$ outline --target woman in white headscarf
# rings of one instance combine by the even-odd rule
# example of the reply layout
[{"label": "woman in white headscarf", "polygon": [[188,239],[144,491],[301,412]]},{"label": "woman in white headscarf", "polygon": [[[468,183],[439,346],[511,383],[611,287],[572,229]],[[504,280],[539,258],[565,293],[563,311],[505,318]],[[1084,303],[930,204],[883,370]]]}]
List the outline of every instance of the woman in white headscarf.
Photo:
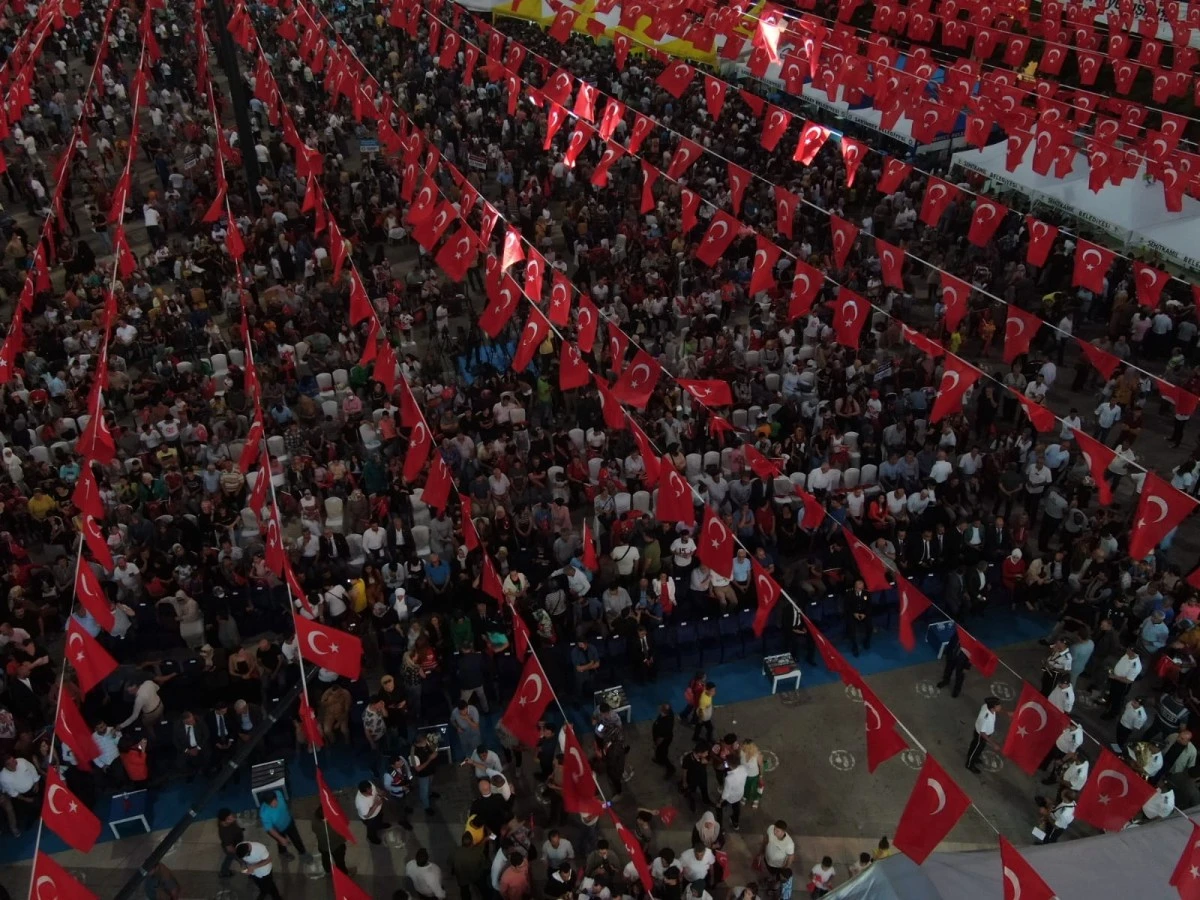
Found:
[{"label": "woman in white headscarf", "polygon": [[695,825],[693,830],[692,839],[693,844],[697,842],[703,843],[706,848],[716,850],[722,848],[724,841],[721,832],[721,827],[718,823],[712,811],[706,811]]}]

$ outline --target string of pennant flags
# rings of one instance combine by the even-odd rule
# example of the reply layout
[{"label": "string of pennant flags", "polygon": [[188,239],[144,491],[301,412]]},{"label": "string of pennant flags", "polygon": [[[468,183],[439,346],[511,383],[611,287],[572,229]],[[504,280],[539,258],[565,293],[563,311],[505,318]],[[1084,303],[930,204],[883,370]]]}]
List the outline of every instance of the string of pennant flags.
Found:
[{"label": "string of pennant flags", "polygon": [[[920,863],[973,804],[929,754],[897,830],[896,844]],[[1102,827],[1121,827],[1134,815],[1153,790],[1111,754],[1102,757],[1098,770],[1080,800],[1080,818],[1090,817]],[[405,460],[406,478],[427,471],[423,500],[439,511],[445,507],[451,484],[441,452],[433,453],[427,424],[405,381],[400,379],[401,425],[412,433]],[[900,724],[839,653],[805,616],[827,666],[863,692],[869,753],[873,768],[907,746],[894,730]],[[637,439],[648,444],[653,454],[645,458],[659,460],[657,519],[695,524],[695,508],[691,487],[655,449],[631,415],[607,400],[603,405],[605,418],[610,427],[630,427]],[[517,654],[527,659],[517,696],[506,712],[504,722],[518,737],[539,720],[550,700],[538,708],[548,685],[520,621],[515,620]],[[1001,836],[1001,852],[1005,878],[1050,893],[1037,874]],[[781,595],[805,614],[763,569],[753,572],[760,605],[755,624],[759,632]],[[905,582],[901,587],[901,633],[906,646],[912,646],[912,621],[927,608],[930,601]],[[1009,738],[1015,745],[1005,751],[1040,760],[1058,735],[1051,730],[1037,739],[1041,743],[1023,746],[1029,729],[1014,727]],[[962,628],[958,631],[965,651],[984,672],[994,671],[998,658]],[[501,603],[504,595],[493,565],[485,549],[482,559],[481,588]],[[865,546],[850,544],[865,577],[872,581],[884,563]],[[481,546],[471,515],[469,498],[461,495],[463,539],[470,550]],[[731,562],[734,538],[710,509],[706,509],[705,528],[715,521],[722,530],[728,543],[720,557],[726,569]],[[568,763],[568,783],[583,779],[583,751],[570,747],[571,734],[567,734],[567,757],[580,760],[577,771]],[[395,385],[395,370],[380,372],[381,355],[377,348],[373,378],[385,386]],[[1049,717],[1038,697],[1027,684],[1018,713],[1036,707]],[[806,528],[815,503],[821,521],[826,513],[817,499],[804,493]],[[1125,789],[1114,807],[1112,793],[1105,793],[1104,781],[1115,778]],[[303,10],[310,26],[325,21],[319,13]],[[359,321],[372,320],[369,333],[379,331],[373,309]],[[585,524],[585,559],[595,554]],[[752,460],[749,444],[744,449],[751,464],[774,466],[766,459]],[[699,554],[711,555],[703,528]],[[593,376],[603,399],[606,382],[598,376]],[[548,326],[565,345],[568,341],[554,324]],[[531,299],[531,316],[540,312]],[[420,143],[419,130],[408,136]],[[1045,720],[1035,733],[1047,731]],[[454,168],[440,159],[438,165]]]},{"label": "string of pennant flags", "polygon": [[[114,257],[105,295],[102,336],[99,347],[94,382],[87,401],[88,419],[74,448],[81,458],[80,474],[71,498],[79,513],[83,535],[75,554],[75,599],[103,630],[110,633],[116,628],[115,615],[83,550],[87,547],[97,564],[111,571],[114,561],[98,523],[107,516],[92,465],[109,466],[116,458],[116,448],[105,418],[104,392],[108,385],[108,355],[112,331],[118,312],[115,294],[119,279],[125,276],[125,258],[118,250]],[[96,897],[41,848],[45,827],[50,829],[72,848],[87,853],[101,833],[101,821],[71,791],[54,763],[69,751],[77,767],[88,772],[99,751],[72,691],[67,689],[65,664],[61,670],[55,699],[54,734],[65,750],[61,753],[53,741],[36,836],[29,897],[43,897],[43,888],[51,884],[56,896]],[[130,130],[127,155],[108,220],[129,253],[124,237],[125,200],[138,150],[139,118],[148,90],[148,68],[158,52],[151,25],[153,2],[143,7],[138,65],[130,86]],[[79,693],[87,695],[118,668],[115,660],[73,615],[66,630],[65,661],[75,672]],[[86,111],[72,133],[56,173],[55,210],[47,217],[46,230],[54,219],[62,223],[60,201],[77,145],[88,141],[82,124],[100,86],[98,75],[108,54],[107,36],[118,4],[111,4],[106,15],[89,81],[82,94]],[[49,269],[43,269],[44,286],[27,279],[28,307],[23,294],[14,319],[33,308],[33,292],[49,289]],[[5,355],[14,336],[6,340]],[[53,245],[48,239],[38,246]]]},{"label": "string of pennant flags", "polygon": [[[895,317],[759,234],[749,292],[778,291],[771,272],[782,255],[792,258],[795,268],[788,318],[808,315],[825,280],[837,289],[833,322],[837,341],[855,349],[871,312]],[[500,259],[489,255],[486,281],[490,303],[480,320],[480,327],[493,339],[509,323],[521,295],[541,301],[546,260],[511,226],[507,226]],[[940,343],[902,324],[902,334],[918,351],[947,360],[930,421],[935,422],[961,409],[967,390],[983,377],[995,382],[1006,396],[1015,396],[1039,432],[1053,431],[1063,420],[1053,412],[942,347]],[[412,202],[407,215],[415,238],[429,253],[457,215],[447,199],[440,201],[428,168],[444,164],[434,148],[428,150],[423,170],[417,163],[422,147],[410,145],[405,153],[401,197]],[[677,152],[666,174],[643,159],[643,214],[654,209],[653,183],[661,176],[680,186],[684,231],[692,231],[699,223],[698,208],[702,202],[713,208],[714,216],[694,256],[711,268],[747,226],[682,184]],[[1130,552],[1142,558],[1197,507],[1196,501],[1148,469],[1133,464],[1147,475],[1136,514]],[[611,391],[616,398],[645,406],[663,368],[612,321],[606,323],[612,364],[619,370],[630,345],[639,351]],[[560,388],[580,387],[591,380],[581,355],[592,351],[601,314],[585,293],[578,290],[578,345],[564,344],[560,372]],[[536,303],[517,348],[515,361],[523,369],[552,324],[569,323],[571,292],[566,276],[555,273],[548,321]],[[1029,349],[1044,321],[1008,303],[1004,360],[1010,363]],[[443,245],[434,260],[458,282],[474,261],[475,237],[464,220],[455,235]],[[1087,435],[1078,437],[1102,503],[1111,504],[1111,492],[1103,474],[1116,454]],[[940,274],[948,327],[954,329],[966,311],[971,286],[930,263],[925,263]],[[859,232],[857,226],[802,198],[795,198],[830,217],[836,267],[843,267]],[[1164,380],[1144,372],[1181,414],[1192,414],[1200,398]],[[1115,355],[1073,336],[1090,362],[1108,379],[1122,362]],[[952,186],[939,181],[928,186],[920,218],[935,226],[942,214],[927,207],[944,203]],[[905,251],[876,238],[882,262],[885,283],[894,284]],[[459,40],[441,46],[440,57],[452,62],[459,46],[474,47],[428,10],[430,24]],[[634,155],[653,127],[663,125],[637,112],[627,152]],[[581,116],[568,143],[566,162],[579,153],[590,126]],[[460,204],[465,217],[479,198],[457,169],[447,163],[447,170],[469,198]],[[625,107],[610,97],[598,131],[611,133]],[[591,183],[607,184],[607,168],[621,146],[609,141]],[[480,240],[486,244],[500,216],[484,199]],[[1102,249],[1090,244],[1077,248],[1077,269],[1087,270],[1088,252],[1103,253]],[[524,290],[506,270],[521,260],[526,264]],[[520,79],[509,74],[509,110],[520,95]],[[583,110],[601,94],[582,81]],[[413,200],[418,173],[425,171],[425,182]],[[557,132],[548,121],[546,150]],[[571,91],[572,79],[566,74],[564,102]],[[739,173],[727,160],[731,182]],[[561,69],[550,80],[562,86]],[[345,80],[341,71],[333,76],[339,84]],[[713,152],[689,142],[699,152]]]}]

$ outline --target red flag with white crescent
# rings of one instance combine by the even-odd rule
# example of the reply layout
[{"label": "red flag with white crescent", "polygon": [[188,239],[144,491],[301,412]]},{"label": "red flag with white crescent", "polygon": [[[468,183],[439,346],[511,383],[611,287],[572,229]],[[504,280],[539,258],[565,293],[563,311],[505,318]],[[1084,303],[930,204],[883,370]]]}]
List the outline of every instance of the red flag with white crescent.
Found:
[{"label": "red flag with white crescent", "polygon": [[[70,846],[81,853],[88,853],[96,843],[102,827],[99,819],[73,794],[60,774],[57,766],[50,766],[46,773],[46,790],[43,798],[42,813],[44,823]],[[35,883],[33,898],[48,896],[67,897],[66,893],[46,894],[41,890],[45,883],[40,886]]]},{"label": "red flag with white crescent", "polygon": [[1129,556],[1136,560],[1141,560],[1159,545],[1165,537],[1196,509],[1198,500],[1182,492],[1153,472],[1147,472],[1142,488],[1134,524],[1129,541]]},{"label": "red flag with white crescent", "polygon": [[909,748],[906,742],[897,731],[898,720],[856,671],[847,678],[861,693],[865,716],[865,732],[867,749],[868,771],[873,774],[880,764]]},{"label": "red flag with white crescent", "polygon": [[98,896],[83,885],[62,866],[46,853],[40,850],[36,853],[32,879],[33,885],[31,895],[36,900],[98,900]]},{"label": "red flag with white crescent", "polygon": [[971,804],[970,798],[950,777],[931,754],[927,755],[901,816],[893,840],[894,845],[920,866],[950,832]]},{"label": "red flag with white crescent", "polygon": [[1008,207],[996,201],[980,196],[976,202],[968,234],[968,239],[972,244],[982,247],[987,245],[992,239],[997,229],[1008,213]]},{"label": "red flag with white crescent", "polygon": [[692,492],[688,483],[676,469],[668,457],[663,460],[660,472],[659,487],[656,508],[656,520],[662,522],[682,523],[688,527],[693,527],[695,523],[695,511]]},{"label": "red flag with white crescent", "polygon": [[1041,765],[1066,726],[1071,722],[1068,717],[1030,684],[1023,683],[1022,690],[1012,715],[1012,719],[1001,752],[1028,775],[1032,775]]},{"label": "red flag with white crescent", "polygon": [[972,665],[985,677],[991,677],[994,673],[998,664],[998,656],[987,647],[959,625],[956,625],[956,631],[963,651]]},{"label": "red flag with white crescent", "polygon": [[359,679],[362,663],[362,643],[358,637],[335,628],[326,626],[303,617],[295,617],[299,651],[305,660],[353,681]]},{"label": "red flag with white crescent", "polygon": [[520,682],[500,721],[501,725],[524,745],[531,747],[537,746],[539,735],[537,724],[555,696],[536,655],[531,653],[525,661]]},{"label": "red flag with white crescent", "polygon": [[834,333],[838,343],[851,348],[859,348],[861,332],[871,314],[870,304],[863,298],[843,286],[839,290],[834,316]]},{"label": "red flag with white crescent", "polygon": [[703,523],[697,538],[697,558],[708,568],[726,578],[731,578],[734,550],[734,539],[732,533],[717,511],[706,505]]},{"label": "red flag with white crescent", "polygon": [[348,842],[353,843],[357,842],[350,827],[348,818],[335,796],[328,786],[319,767],[316,770],[316,782],[318,789],[318,793],[324,817],[330,828]]},{"label": "red flag with white crescent", "polygon": [[906,578],[898,572],[895,576],[898,595],[899,609],[898,619],[899,625],[898,635],[901,645],[911,653],[915,647],[914,624],[925,611],[931,607],[931,601]]},{"label": "red flag with white crescent", "polygon": [[1003,353],[1003,358],[1006,363],[1010,364],[1023,354],[1027,353],[1042,324],[1042,320],[1037,316],[1018,307],[1014,304],[1008,304]]},{"label": "red flag with white crescent", "polygon": [[115,619],[110,602],[104,593],[95,572],[85,560],[79,560],[75,582],[75,597],[83,607],[104,630],[111,633],[115,625]]},{"label": "red flag with white crescent", "polygon": [[751,577],[755,587],[757,600],[756,610],[752,625],[755,637],[761,637],[767,625],[770,615],[782,594],[782,590],[778,584],[757,560],[752,558],[752,572]]},{"label": "red flag with white crescent", "polygon": [[1000,855],[1004,884],[1004,900],[1057,900],[1057,895],[1033,867],[1007,839],[999,835]]},{"label": "red flag with white crescent", "polygon": [[1075,250],[1072,285],[1084,287],[1095,294],[1103,293],[1105,279],[1115,256],[1113,251],[1079,238]]},{"label": "red flag with white crescent", "polygon": [[730,387],[727,381],[717,379],[703,380],[677,378],[676,382],[692,396],[707,407],[716,407],[732,405],[732,395]]},{"label": "red flag with white crescent", "polygon": [[90,692],[117,669],[117,663],[98,641],[85,630],[76,618],[70,617],[66,637],[65,656],[76,672],[79,685],[85,694]]},{"label": "red flag with white crescent", "polygon": [[1120,831],[1136,815],[1155,792],[1155,788],[1131,769],[1118,757],[1107,748],[1103,748],[1077,801],[1075,813],[1078,819],[1105,831]]}]

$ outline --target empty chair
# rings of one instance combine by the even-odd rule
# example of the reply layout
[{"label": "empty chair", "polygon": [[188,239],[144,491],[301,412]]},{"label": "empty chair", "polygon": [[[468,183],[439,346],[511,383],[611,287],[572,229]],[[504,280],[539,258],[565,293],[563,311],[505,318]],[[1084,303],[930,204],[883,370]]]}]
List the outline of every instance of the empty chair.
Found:
[{"label": "empty chair", "polygon": [[349,390],[349,377],[347,369],[335,369],[332,374],[333,385],[336,392],[341,393]]},{"label": "empty chair", "polygon": [[565,501],[569,501],[570,494],[569,485],[565,475],[565,469],[561,466],[551,466],[547,471],[548,482],[552,499],[562,499]]},{"label": "empty chair", "polygon": [[746,429],[748,420],[747,410],[738,408],[740,409],[734,409],[731,415],[731,421],[735,428]]},{"label": "empty chair", "polygon": [[525,408],[518,408],[510,411],[510,421],[513,426],[524,425],[527,419]]},{"label": "empty chair", "polygon": [[762,408],[756,405],[750,407],[747,411],[747,426],[752,429],[757,427],[759,416],[762,415]]},{"label": "empty chair", "polygon": [[343,507],[343,502],[341,498],[334,496],[325,499],[324,503],[325,511],[325,527],[337,534],[341,534],[344,526]]},{"label": "empty chair", "polygon": [[861,467],[860,483],[865,486],[874,485],[878,483],[878,466],[874,464],[868,464]]},{"label": "empty chair", "polygon": [[38,463],[50,464],[51,461],[50,450],[44,446],[35,446],[30,448],[30,456]]},{"label": "empty chair", "polygon": [[229,449],[230,458],[236,462],[240,458],[245,446],[245,442],[239,440],[230,442]]},{"label": "empty chair", "polygon": [[239,528],[239,542],[243,545],[256,540],[260,539],[260,520],[258,514],[253,510],[249,508],[244,508],[241,512],[241,520]]},{"label": "empty chair", "polygon": [[235,348],[229,350],[228,355],[229,362],[233,365],[239,368],[244,368],[245,364],[245,354],[243,350]]},{"label": "empty chair", "polygon": [[324,415],[331,418],[336,421],[339,420],[340,408],[336,400],[331,399],[322,401],[322,411]]},{"label": "empty chair", "polygon": [[721,633],[717,620],[708,616],[700,618],[697,629],[702,665],[709,665],[715,662],[724,662],[724,651]]},{"label": "empty chair", "polygon": [[374,427],[372,424],[364,423],[359,426],[359,434],[365,450],[369,453],[373,453],[381,447],[381,443]]},{"label": "empty chair", "polygon": [[721,470],[727,475],[732,472],[732,463],[734,456],[735,448],[731,447],[724,447],[720,453],[720,462]]},{"label": "empty chair", "polygon": [[700,453],[691,453],[686,455],[685,459],[686,465],[686,476],[690,479],[697,478],[703,473],[703,459]]},{"label": "empty chair", "polygon": [[300,341],[295,344],[295,354],[297,362],[302,362],[308,355],[310,351],[310,344],[306,341]]},{"label": "empty chair", "polygon": [[595,457],[588,460],[589,479],[592,484],[597,484],[599,481],[599,475],[604,461],[599,457]]},{"label": "empty chair", "polygon": [[852,432],[845,432],[842,437],[847,451],[852,452],[859,450],[859,433],[850,431]]},{"label": "empty chair", "polygon": [[721,468],[721,453],[718,451],[706,451],[703,456],[703,466],[706,471],[713,468]]},{"label": "empty chair", "polygon": [[649,491],[642,490],[634,493],[632,497],[632,508],[647,514],[651,513],[651,495]]},{"label": "empty chair", "polygon": [[429,556],[432,552],[429,527],[425,525],[414,525],[412,529],[412,533],[414,545],[419,557],[423,558]]},{"label": "empty chair", "polygon": [[722,659],[739,658],[744,654],[744,644],[740,635],[737,615],[733,613],[725,613],[720,616],[717,621],[722,653]]},{"label": "empty chair", "polygon": [[776,391],[780,390],[781,382],[781,376],[777,373],[768,373],[764,379],[766,388],[771,391]]},{"label": "empty chair", "polygon": [[774,495],[775,502],[781,506],[790,504],[795,493],[793,483],[790,478],[783,476],[776,476],[773,480]]},{"label": "empty chair", "polygon": [[756,350],[750,350],[745,352],[745,363],[747,369],[753,369],[758,367],[760,363],[760,352]]},{"label": "empty chair", "polygon": [[347,542],[349,549],[349,556],[348,565],[351,571],[356,574],[361,570],[365,564],[365,554],[363,547],[362,536],[358,534],[351,534],[347,536]]},{"label": "empty chair", "polygon": [[831,468],[826,477],[828,485],[828,490],[832,492],[841,489],[842,485],[842,478],[843,474],[840,470]]},{"label": "empty chair", "polygon": [[228,357],[224,354],[215,354],[210,358],[209,362],[214,379],[223,378],[228,372]]},{"label": "empty chair", "polygon": [[586,434],[582,428],[573,428],[568,433],[570,439],[577,450],[581,453],[585,451]]},{"label": "empty chair", "polygon": [[430,508],[426,505],[422,504],[419,509],[414,507],[413,514],[413,525],[424,525],[428,526],[432,520],[432,514]]},{"label": "empty chair", "polygon": [[278,460],[282,463],[286,463],[289,458],[285,441],[282,435],[275,435],[268,437],[267,442],[268,451],[271,457]]},{"label": "empty chair", "polygon": [[843,473],[842,482],[843,487],[849,490],[853,489],[859,486],[861,474],[860,469],[851,467]]},{"label": "empty chair", "polygon": [[632,497],[630,493],[626,492],[621,492],[614,495],[615,515],[619,517],[623,516],[630,511],[632,504]]},{"label": "empty chair", "polygon": [[337,400],[332,377],[328,372],[319,372],[316,377],[320,398],[322,401],[329,400]]}]

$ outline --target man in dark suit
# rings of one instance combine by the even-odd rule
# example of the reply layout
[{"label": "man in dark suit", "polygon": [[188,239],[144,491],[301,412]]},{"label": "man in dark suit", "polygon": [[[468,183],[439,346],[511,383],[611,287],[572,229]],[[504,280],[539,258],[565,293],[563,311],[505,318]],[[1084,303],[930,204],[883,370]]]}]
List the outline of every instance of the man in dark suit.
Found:
[{"label": "man in dark suit", "polygon": [[212,750],[208,726],[203,720],[190,711],[186,711],[173,726],[173,742],[179,755],[180,768],[186,773],[189,782],[193,780],[196,774],[207,770]]},{"label": "man in dark suit", "polygon": [[[933,530],[924,528],[911,542],[909,550],[909,559],[917,576],[922,579],[936,570],[939,564]],[[923,587],[919,581],[918,586]]]},{"label": "man in dark suit", "polygon": [[[234,726],[234,732],[239,743],[248,743],[263,719],[263,711],[257,704],[251,704],[244,700],[238,700],[235,705],[231,719]],[[251,753],[250,759],[254,760],[262,751],[261,743],[258,748]]]},{"label": "man in dark suit", "polygon": [[860,655],[859,641],[861,637],[865,649],[870,649],[873,624],[871,617],[871,600],[862,578],[858,578],[844,598],[843,609],[846,621],[846,630],[851,642],[852,652],[855,657]]},{"label": "man in dark suit", "polygon": [[1011,538],[1003,516],[997,516],[992,524],[987,526],[985,537],[985,555],[991,562],[999,562],[1012,550]]},{"label": "man in dark suit", "polygon": [[406,527],[400,516],[393,516],[391,521],[385,528],[386,537],[385,539],[384,554],[386,558],[393,562],[401,563],[405,561],[407,548],[412,547],[413,543],[410,530]]},{"label": "man in dark suit", "polygon": [[989,591],[986,560],[979,560],[968,569],[964,578],[965,590],[971,614],[980,614],[985,610],[989,597]]},{"label": "man in dark suit", "polygon": [[36,728],[45,724],[46,718],[43,703],[35,688],[30,676],[32,666],[27,662],[22,662],[17,667],[15,675],[7,680],[7,691],[9,708],[14,717]]},{"label": "man in dark suit", "polygon": [[958,546],[956,542],[957,531],[953,529],[948,529],[944,523],[940,522],[935,526],[934,537],[935,559],[942,570],[952,569],[956,565],[958,553]]},{"label": "man in dark suit", "polygon": [[965,567],[960,564],[951,568],[945,575],[944,590],[942,601],[945,609],[954,619],[961,621],[967,612],[967,606],[965,597],[964,578]]},{"label": "man in dark suit", "polygon": [[629,639],[629,650],[637,678],[641,682],[650,682],[655,680],[657,672],[657,661],[654,641],[646,627],[639,623],[635,632]]},{"label": "man in dark suit", "polygon": [[320,542],[320,559],[324,568],[332,574],[333,578],[339,580],[345,577],[350,556],[348,543],[343,535],[337,534],[326,528]]},{"label": "man in dark suit", "polygon": [[209,759],[210,771],[214,771],[233,755],[238,729],[234,722],[226,701],[220,700],[215,703],[214,709],[207,714],[205,724],[209,733],[212,751]]}]

